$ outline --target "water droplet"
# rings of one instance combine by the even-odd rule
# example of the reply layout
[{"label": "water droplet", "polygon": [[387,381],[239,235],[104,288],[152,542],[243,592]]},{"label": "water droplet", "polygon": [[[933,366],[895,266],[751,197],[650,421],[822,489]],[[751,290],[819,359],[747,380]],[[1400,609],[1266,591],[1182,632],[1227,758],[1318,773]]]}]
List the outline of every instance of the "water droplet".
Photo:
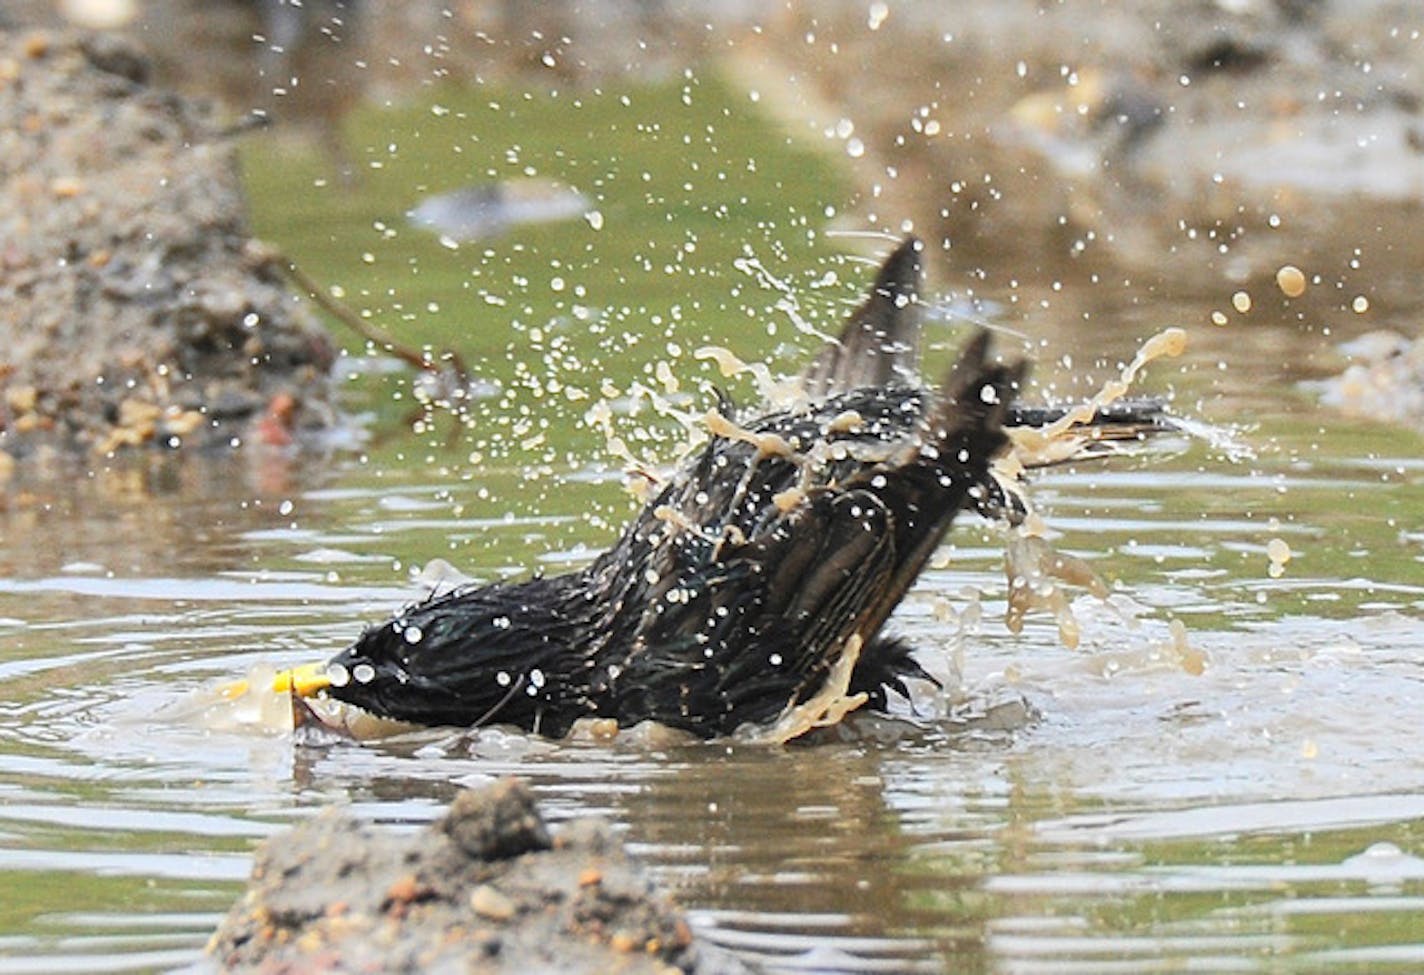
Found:
[{"label": "water droplet", "polygon": [[344,687],[350,683],[351,675],[345,666],[339,663],[329,663],[326,669],[327,675],[333,687]]},{"label": "water droplet", "polygon": [[1288,264],[1283,266],[1277,271],[1276,280],[1279,288],[1287,297],[1294,298],[1303,294],[1306,289],[1306,279],[1304,273],[1297,267]]},{"label": "water droplet", "polygon": [[359,663],[351,670],[351,677],[359,684],[368,684],[376,677],[376,672],[373,666],[367,663]]},{"label": "water droplet", "polygon": [[423,638],[423,631],[417,626],[409,626],[404,630],[403,637],[408,644],[418,644]]}]

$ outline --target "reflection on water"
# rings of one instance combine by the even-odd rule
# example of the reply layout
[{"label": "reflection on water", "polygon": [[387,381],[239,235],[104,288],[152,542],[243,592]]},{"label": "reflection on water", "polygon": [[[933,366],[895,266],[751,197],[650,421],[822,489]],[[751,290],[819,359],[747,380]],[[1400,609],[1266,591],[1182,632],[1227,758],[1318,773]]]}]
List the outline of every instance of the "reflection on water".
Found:
[{"label": "reflection on water", "polygon": [[[1006,633],[1000,548],[990,529],[970,524],[955,534],[947,567],[929,571],[896,623],[947,674],[957,629],[941,621],[945,598],[971,630],[955,693],[975,701],[1022,693],[1041,717],[1012,735],[966,732],[944,721],[860,722],[853,733],[790,749],[668,742],[635,733],[611,744],[542,741],[500,731],[422,731],[363,745],[306,748],[252,724],[219,724],[191,705],[198,691],[262,661],[284,666],[321,657],[418,590],[406,552],[448,553],[450,537],[480,537],[451,560],[485,579],[564,550],[569,515],[504,517],[500,502],[476,503],[462,483],[343,462],[192,460],[157,481],[151,471],[14,487],[4,521],[8,570],[0,584],[5,700],[0,707],[0,870],[11,896],[0,909],[0,971],[149,969],[190,963],[247,872],[251,843],[318,807],[349,801],[361,816],[402,824],[429,820],[457,788],[514,772],[528,777],[555,820],[593,812],[613,819],[714,940],[787,971],[1144,971],[1196,966],[1220,970],[1424,965],[1415,919],[1424,901],[1424,739],[1413,733],[1421,700],[1424,594],[1417,537],[1400,535],[1417,459],[1355,456],[1352,438],[1311,427],[1312,463],[1300,466],[1288,420],[1263,417],[1280,449],[1248,466],[1193,452],[1142,470],[1069,470],[1042,477],[1039,492],[1063,548],[1088,558],[1114,585],[1109,599],[1077,598],[1083,646],[1061,649],[1051,619],[1031,619],[1020,636]],[[618,502],[608,478],[580,477],[565,485],[565,511]],[[1207,671],[1191,677],[1169,651],[1169,620],[1182,619]],[[1270,578],[1266,542],[1285,537],[1295,554],[1282,578]],[[518,471],[482,473],[494,496],[517,490]]]}]

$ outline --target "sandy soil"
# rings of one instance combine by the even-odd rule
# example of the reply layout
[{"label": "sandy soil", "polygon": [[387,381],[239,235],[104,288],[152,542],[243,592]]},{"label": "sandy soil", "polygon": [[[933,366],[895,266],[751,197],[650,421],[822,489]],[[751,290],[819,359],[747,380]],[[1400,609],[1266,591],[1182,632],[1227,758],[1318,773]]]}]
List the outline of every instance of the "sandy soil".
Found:
[{"label": "sandy soil", "polygon": [[629,858],[606,824],[592,820],[570,822],[551,835],[525,786],[513,779],[459,794],[444,817],[419,833],[404,836],[361,824],[340,811],[329,811],[266,842],[258,852],[248,893],[229,913],[210,942],[209,953],[225,970],[239,972],[529,973],[743,973],[752,971],[727,953],[698,941],[668,898],[656,890],[641,866]]},{"label": "sandy soil", "polygon": [[328,339],[248,235],[232,143],[193,103],[147,84],[149,65],[137,49],[113,37],[23,31],[0,35],[0,449],[16,455],[43,443],[103,452],[136,445],[178,446],[224,444],[254,436],[280,444],[301,428],[323,428],[332,422],[327,376],[334,354]]}]

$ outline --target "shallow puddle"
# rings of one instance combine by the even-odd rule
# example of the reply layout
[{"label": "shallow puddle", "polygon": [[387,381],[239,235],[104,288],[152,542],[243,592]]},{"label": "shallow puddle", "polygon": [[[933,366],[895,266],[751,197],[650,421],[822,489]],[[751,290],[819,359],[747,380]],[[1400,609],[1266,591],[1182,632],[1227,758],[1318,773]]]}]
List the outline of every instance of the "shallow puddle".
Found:
[{"label": "shallow puddle", "polygon": [[[286,666],[324,658],[419,592],[413,574],[436,557],[481,580],[577,564],[608,541],[631,508],[600,433],[577,425],[587,406],[542,385],[551,375],[656,387],[656,363],[711,339],[744,355],[792,359],[810,346],[786,312],[789,294],[827,318],[841,310],[864,276],[858,265],[765,242],[792,238],[764,202],[791,189],[769,184],[737,224],[709,218],[668,245],[661,208],[639,224],[630,213],[651,199],[630,159],[604,162],[600,210],[633,226],[565,229],[437,260],[441,246],[373,232],[359,192],[337,201],[328,224],[313,224],[302,200],[275,217],[273,172],[258,179],[267,231],[325,274],[349,272],[348,293],[436,344],[468,338],[508,397],[485,402],[451,449],[445,417],[417,436],[401,423],[409,381],[356,368],[354,407],[379,414],[368,446],[327,456],[132,457],[100,472],[21,469],[0,507],[0,681],[0,972],[149,970],[191,965],[248,872],[252,843],[313,810],[348,802],[359,816],[405,826],[431,819],[458,788],[512,773],[528,778],[551,818],[608,816],[711,939],[786,972],[968,971],[1051,972],[1414,970],[1424,966],[1424,738],[1416,730],[1424,696],[1424,465],[1417,436],[1331,416],[1296,388],[1338,338],[1289,319],[1210,326],[1226,293],[1185,301],[1094,290],[986,295],[1005,329],[1041,337],[1039,382],[1064,392],[1089,390],[1163,324],[1189,326],[1187,356],[1152,366],[1149,390],[1172,393],[1177,413],[1228,426],[1255,456],[1195,441],[1176,455],[1042,473],[1035,490],[1058,548],[1086,559],[1110,585],[1109,597],[1074,596],[1082,644],[1068,651],[1045,613],[1008,633],[1002,538],[967,516],[892,623],[949,682],[950,700],[925,699],[902,721],[856,720],[843,732],[787,747],[669,743],[634,732],[609,743],[544,741],[502,731],[422,731],[362,744],[298,745],[268,716],[205,704],[204,692],[259,665]],[[793,266],[775,286],[729,267],[735,240]],[[370,210],[400,211],[394,184],[408,176],[390,159],[372,179]],[[647,171],[674,180],[680,143],[671,124]],[[959,341],[949,322],[932,326],[932,357]],[[764,148],[763,169],[793,172],[797,158]],[[659,456],[659,438],[628,435],[638,455]],[[541,134],[530,132],[520,164],[539,157]],[[735,156],[746,134],[713,145]]]},{"label": "shallow puddle", "polygon": [[[1424,957],[1413,923],[1424,900],[1424,747],[1415,733],[1424,649],[1419,543],[1379,524],[1405,515],[1418,460],[1351,457],[1346,440],[1316,452],[1310,471],[1259,461],[1248,467],[1191,453],[1139,469],[1062,471],[1039,478],[1039,493],[1061,547],[1087,558],[1114,586],[1109,599],[1076,598],[1083,645],[1063,650],[1051,618],[1032,616],[1019,636],[1005,631],[1002,549],[991,529],[968,523],[955,533],[946,568],[929,570],[894,621],[940,674],[963,662],[955,694],[973,708],[1023,696],[1039,718],[964,727],[922,700],[920,717],[903,723],[855,721],[852,734],[782,749],[721,744],[664,745],[634,733],[610,744],[547,742],[501,731],[424,731],[363,744],[299,747],[262,717],[196,706],[200,692],[261,662],[284,666],[322,657],[418,590],[392,548],[449,553],[449,538],[488,538],[489,548],[461,547],[459,568],[486,579],[566,548],[563,518],[502,517],[503,502],[471,503],[468,485],[343,461],[302,463],[147,459],[210,473],[194,484],[148,472],[73,482],[57,496],[19,482],[5,524],[12,565],[0,587],[7,698],[0,715],[0,827],[9,900],[0,971],[135,969],[190,963],[247,872],[251,842],[333,801],[392,824],[426,821],[457,788],[513,772],[529,778],[554,820],[593,812],[613,819],[714,940],[788,970],[1144,971],[1197,963],[1220,969],[1418,966]],[[616,487],[588,477],[562,487],[572,507],[616,502]],[[1207,667],[1194,677],[1175,653],[1168,624],[1177,618]],[[1270,578],[1266,545],[1285,537],[1295,555],[1282,578]],[[139,539],[113,528],[158,508],[165,528]],[[500,494],[517,489],[517,472],[485,471],[480,481]]]}]

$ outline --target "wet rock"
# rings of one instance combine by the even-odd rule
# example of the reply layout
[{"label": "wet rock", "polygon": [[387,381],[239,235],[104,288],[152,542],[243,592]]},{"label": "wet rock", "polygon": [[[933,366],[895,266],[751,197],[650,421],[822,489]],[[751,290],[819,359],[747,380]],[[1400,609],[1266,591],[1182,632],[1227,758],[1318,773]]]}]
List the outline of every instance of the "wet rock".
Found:
[{"label": "wet rock", "polygon": [[251,247],[233,147],[202,110],[173,94],[149,86],[147,61],[136,47],[115,37],[28,31],[0,35],[0,309],[0,387],[35,391],[0,413],[0,447],[18,454],[42,442],[103,451],[158,442],[167,447],[226,442],[246,434],[243,422],[281,395],[294,397],[291,428],[322,427],[332,423],[327,376],[334,350],[306,308],[296,305],[277,270]]},{"label": "wet rock", "polygon": [[223,970],[239,972],[508,972],[733,973],[753,971],[729,954],[695,940],[685,920],[625,853],[607,824],[596,821],[571,822],[551,837],[524,785],[509,779],[480,790],[461,792],[443,818],[415,835],[399,835],[360,823],[341,811],[330,810],[267,842],[258,850],[248,891],[226,917],[210,942],[209,952]]},{"label": "wet rock", "polygon": [[456,799],[441,825],[445,832],[468,856],[487,860],[507,858],[523,853],[548,849],[551,844],[548,832],[534,807],[533,798],[526,788],[514,780],[507,780],[486,790],[462,792]]},{"label": "wet rock", "polygon": [[1350,364],[1336,376],[1306,383],[1306,387],[1318,393],[1323,403],[1353,417],[1396,422],[1424,431],[1424,339],[1412,339],[1387,329],[1368,333],[1342,346],[1340,350]]}]

